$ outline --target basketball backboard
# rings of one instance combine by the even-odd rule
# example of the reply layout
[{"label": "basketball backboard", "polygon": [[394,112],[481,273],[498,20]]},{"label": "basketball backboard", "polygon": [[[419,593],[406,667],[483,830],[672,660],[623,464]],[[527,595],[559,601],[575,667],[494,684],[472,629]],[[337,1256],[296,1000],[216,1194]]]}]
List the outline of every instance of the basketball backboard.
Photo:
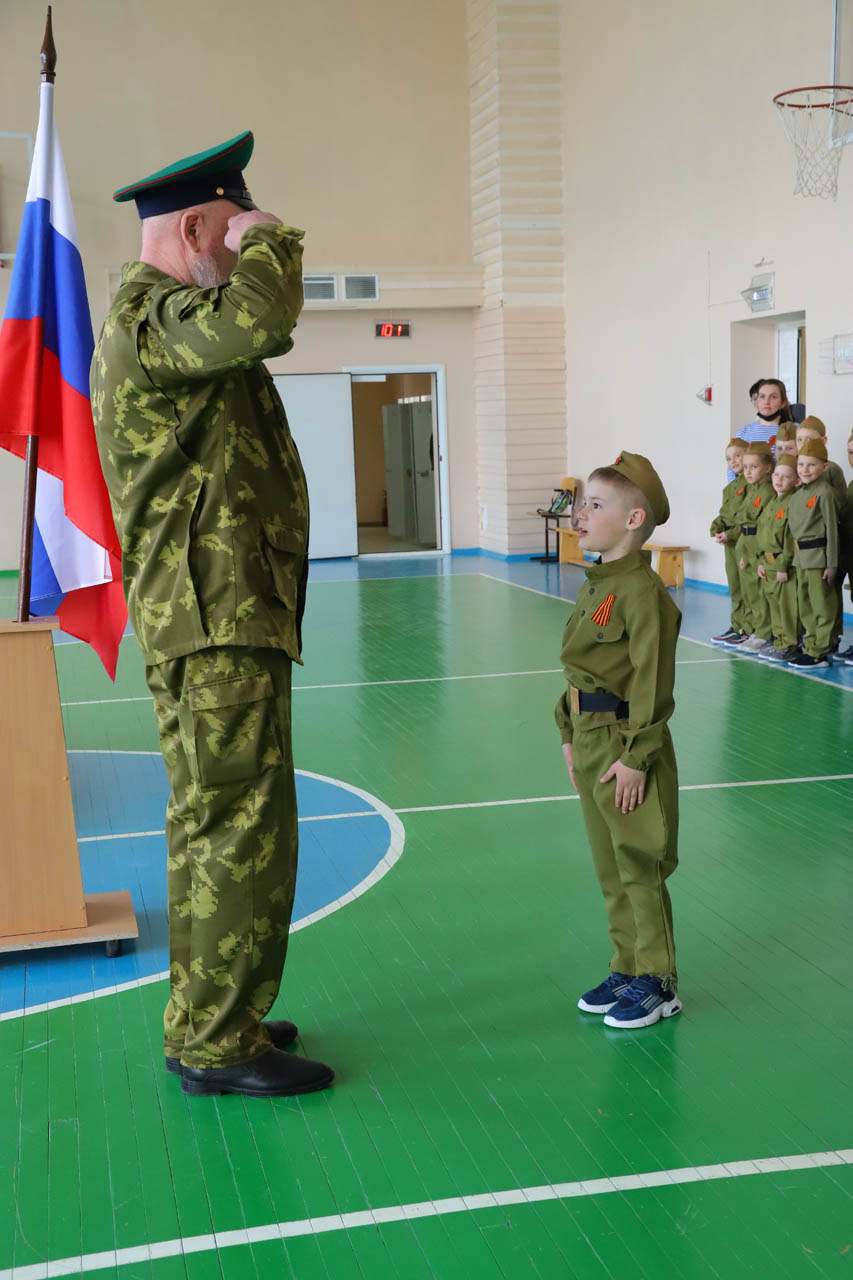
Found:
[{"label": "basketball backboard", "polygon": [[[833,22],[831,48],[830,83],[836,85],[853,85],[853,0],[833,0]],[[846,114],[830,112],[833,133],[832,145],[842,145],[853,140],[853,128],[848,127],[851,122]]]}]

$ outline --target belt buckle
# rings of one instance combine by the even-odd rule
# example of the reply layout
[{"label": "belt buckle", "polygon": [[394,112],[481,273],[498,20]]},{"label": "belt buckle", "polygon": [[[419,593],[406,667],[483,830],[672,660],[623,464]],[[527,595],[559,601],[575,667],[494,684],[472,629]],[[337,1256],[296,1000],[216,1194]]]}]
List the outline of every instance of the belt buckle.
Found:
[{"label": "belt buckle", "polygon": [[569,694],[570,706],[571,711],[576,714],[580,714],[579,695],[578,689],[573,686],[570,686]]}]

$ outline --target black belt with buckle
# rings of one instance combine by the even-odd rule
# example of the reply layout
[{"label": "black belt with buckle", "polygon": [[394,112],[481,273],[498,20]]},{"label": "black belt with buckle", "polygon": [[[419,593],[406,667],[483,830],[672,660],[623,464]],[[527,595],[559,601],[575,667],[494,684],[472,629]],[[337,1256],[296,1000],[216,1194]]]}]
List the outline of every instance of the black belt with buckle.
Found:
[{"label": "black belt with buckle", "polygon": [[614,713],[617,719],[626,719],[629,715],[629,704],[610,693],[585,693],[578,690],[578,709],[583,712],[598,712],[609,711]]},{"label": "black belt with buckle", "polygon": [[757,527],[745,525],[740,526],[742,536],[751,536],[757,534]]},{"label": "black belt with buckle", "polygon": [[803,550],[822,548],[827,546],[827,537],[821,537],[819,538],[795,541],[798,549]]}]

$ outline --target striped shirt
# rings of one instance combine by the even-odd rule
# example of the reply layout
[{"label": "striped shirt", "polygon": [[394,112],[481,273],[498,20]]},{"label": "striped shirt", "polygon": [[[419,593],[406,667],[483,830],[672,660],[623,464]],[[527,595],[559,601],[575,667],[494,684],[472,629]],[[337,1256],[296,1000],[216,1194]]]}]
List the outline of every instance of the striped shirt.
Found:
[{"label": "striped shirt", "polygon": [[[768,423],[759,419],[741,428],[736,435],[748,443],[759,441],[769,442],[774,441],[778,423]],[[727,467],[727,482],[734,479],[735,473]]]}]

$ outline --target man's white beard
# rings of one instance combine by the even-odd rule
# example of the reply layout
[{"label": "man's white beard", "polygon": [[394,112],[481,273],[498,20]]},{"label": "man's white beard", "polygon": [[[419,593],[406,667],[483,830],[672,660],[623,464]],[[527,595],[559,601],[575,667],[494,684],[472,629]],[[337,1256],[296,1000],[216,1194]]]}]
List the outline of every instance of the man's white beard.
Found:
[{"label": "man's white beard", "polygon": [[219,286],[225,282],[221,275],[218,265],[212,254],[192,260],[190,267],[191,273],[196,284],[201,288],[211,288]]}]

